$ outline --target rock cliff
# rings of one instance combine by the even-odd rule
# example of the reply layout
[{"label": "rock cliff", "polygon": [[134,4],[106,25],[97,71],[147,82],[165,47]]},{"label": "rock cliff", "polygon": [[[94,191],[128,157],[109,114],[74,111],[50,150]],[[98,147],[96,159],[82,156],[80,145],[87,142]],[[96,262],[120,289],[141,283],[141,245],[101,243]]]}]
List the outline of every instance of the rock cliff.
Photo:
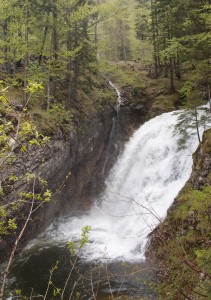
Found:
[{"label": "rock cliff", "polygon": [[193,154],[194,163],[191,178],[190,180],[194,187],[195,188],[197,189],[206,184],[207,184],[211,185],[211,130],[207,130],[204,134],[202,143],[198,148],[194,155]]},{"label": "rock cliff", "polygon": [[158,299],[202,299],[207,298],[210,293],[211,287],[210,283],[211,273],[210,255],[211,243],[210,235],[211,223],[211,128],[204,133],[202,142],[193,156],[193,165],[191,177],[177,197],[169,211],[165,220],[151,233],[150,243],[147,254],[148,260],[156,270],[160,280],[157,287],[158,293]]},{"label": "rock cliff", "polygon": [[[33,219],[29,223],[19,246],[20,250],[27,242],[45,229],[56,217],[74,210],[84,210],[89,209],[95,196],[103,190],[105,177],[115,161],[118,154],[136,127],[143,123],[147,116],[148,108],[143,112],[135,112],[128,107],[122,107],[121,112],[117,115],[116,111],[109,105],[103,111],[95,113],[90,117],[83,128],[70,130],[69,133],[64,135],[60,127],[55,133],[49,142],[43,147],[30,147],[29,153],[23,153],[17,149],[18,154],[16,159],[4,176],[6,182],[8,174],[12,174],[20,178],[22,174],[31,173],[35,173],[47,181],[48,187],[53,193],[52,201],[46,204],[33,215]],[[31,189],[25,181],[19,180],[11,184],[8,184],[5,193],[4,199],[5,203],[10,203],[16,199],[18,194],[22,191]],[[0,261],[4,260],[6,256],[10,253],[18,232],[8,235],[2,235],[0,238]],[[16,210],[15,215],[19,227],[21,229],[29,210],[29,206],[24,205],[18,210],[18,219]],[[39,186],[35,188],[39,190]]]},{"label": "rock cliff", "polygon": [[[31,149],[31,153],[26,155],[22,154],[18,155],[16,160],[10,168],[10,172],[18,176],[25,172],[38,174],[48,182],[48,186],[52,191],[54,195],[50,202],[37,211],[28,225],[21,243],[23,246],[29,239],[33,238],[54,220],[54,218],[68,210],[75,209],[85,209],[89,207],[88,190],[90,194],[90,186],[94,180],[95,173],[100,171],[99,163],[105,150],[108,137],[111,129],[114,111],[110,108],[98,114],[94,114],[83,130],[73,130],[69,132],[69,136],[64,136],[59,129],[48,144],[40,148]],[[15,234],[3,235],[0,239],[0,260],[2,261],[10,251],[15,239]],[[27,188],[25,182],[19,180],[11,186],[8,186],[4,200],[8,202],[14,201],[18,193]],[[19,216],[27,214],[27,207],[23,206],[19,212],[18,224],[20,228],[24,221]]]}]

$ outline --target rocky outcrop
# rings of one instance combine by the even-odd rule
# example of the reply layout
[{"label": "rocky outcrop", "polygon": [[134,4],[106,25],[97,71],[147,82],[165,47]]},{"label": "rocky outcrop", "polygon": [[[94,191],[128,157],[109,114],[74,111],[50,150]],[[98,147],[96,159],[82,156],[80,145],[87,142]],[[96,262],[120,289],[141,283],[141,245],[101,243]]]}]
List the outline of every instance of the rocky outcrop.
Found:
[{"label": "rocky outcrop", "polygon": [[[48,182],[48,186],[52,191],[54,195],[50,202],[37,211],[28,225],[20,246],[22,246],[30,239],[34,238],[38,233],[42,231],[59,215],[73,209],[87,209],[90,204],[89,193],[90,195],[90,187],[93,183],[96,172],[100,173],[100,162],[106,147],[107,140],[111,129],[114,111],[110,108],[99,114],[94,114],[86,124],[86,127],[82,130],[74,130],[70,131],[69,136],[65,136],[59,128],[50,142],[44,147],[38,149],[31,147],[30,153],[20,153],[15,162],[10,169],[10,173],[14,174],[18,176],[24,173],[36,173]],[[8,186],[4,199],[7,203],[15,200],[20,191],[27,189],[26,183],[19,180],[12,185],[12,187]],[[0,259],[1,261],[9,254],[16,235],[11,234],[7,236],[3,235],[0,239]],[[18,214],[23,217],[18,218],[18,222],[20,229],[24,221],[23,216],[27,214],[28,206],[23,206]]]},{"label": "rocky outcrop", "polygon": [[[147,117],[148,108],[133,111],[129,106],[122,106],[121,112],[117,114],[113,108],[109,107],[105,108],[103,112],[93,113],[83,128],[71,130],[68,135],[64,135],[60,127],[49,142],[43,147],[38,148],[31,145],[29,153],[21,152],[18,148],[14,151],[18,152],[17,158],[8,171],[8,174],[13,174],[18,177],[22,174],[29,173],[35,173],[48,182],[48,187],[53,193],[53,197],[50,203],[46,204],[33,215],[33,219],[29,223],[19,246],[19,250],[31,239],[41,232],[58,216],[74,210],[84,210],[89,209],[94,199],[102,190],[104,186],[104,179],[115,161],[118,154],[123,148],[124,143],[128,140],[135,128],[145,121]],[[30,190],[25,181],[19,180],[5,188],[7,203],[15,200],[18,193],[24,190]],[[0,261],[4,260],[5,256],[9,254],[14,243],[15,235],[9,235],[0,237]],[[21,217],[17,219],[19,227],[21,229],[30,207],[24,204],[18,213]]]},{"label": "rocky outcrop", "polygon": [[149,263],[156,267],[158,275],[161,280],[158,286],[158,299],[202,299],[207,298],[210,290],[210,266],[208,262],[211,244],[210,238],[211,194],[211,128],[204,133],[202,142],[193,156],[193,164],[191,177],[177,197],[169,210],[166,219],[150,234],[150,244],[148,248],[147,255]]},{"label": "rocky outcrop", "polygon": [[[20,248],[28,241],[44,230],[55,218],[62,214],[65,214],[73,210],[84,210],[89,209],[95,196],[103,190],[104,186],[104,180],[114,162],[118,154],[135,129],[146,120],[150,118],[150,113],[151,101],[143,95],[143,100],[138,104],[132,104],[127,102],[128,96],[124,89],[122,92],[123,101],[120,113],[116,112],[111,106],[104,107],[103,111],[94,113],[86,119],[86,124],[79,129],[74,128],[64,135],[61,128],[58,127],[51,140],[46,146],[39,148],[35,146],[30,146],[30,151],[26,153],[19,151],[18,144],[15,150],[18,154],[16,160],[8,170],[9,174],[13,174],[18,177],[22,174],[29,173],[37,173],[48,182],[48,186],[53,193],[52,201],[39,209],[27,227]],[[7,196],[3,198],[8,202],[14,201],[20,191],[27,190],[26,182],[19,180],[8,185],[5,190]],[[14,242],[15,236],[11,235],[0,237],[0,260],[4,260],[5,254],[9,253]],[[19,210],[18,223],[21,229],[24,219],[28,212],[29,206],[25,205]]]},{"label": "rocky outcrop", "polygon": [[[166,219],[163,224],[160,225],[150,234],[151,238],[151,244],[156,242],[156,233],[160,231],[161,228],[168,226],[169,216],[170,215],[174,214],[174,209],[178,208],[181,203],[180,199],[183,194],[188,190],[198,189],[199,190],[206,185],[211,185],[211,128],[203,133],[203,139],[201,144],[198,147],[196,151],[193,155],[193,164],[191,176],[189,180],[179,194],[170,208]],[[194,213],[194,212],[190,211],[188,214],[191,219]],[[153,252],[153,247],[149,246],[149,252],[147,253]],[[166,230],[161,232],[167,232]]]},{"label": "rocky outcrop", "polygon": [[203,138],[202,144],[199,146],[196,152],[193,156],[194,162],[191,178],[190,180],[194,187],[194,188],[198,189],[202,186],[206,184],[207,184],[211,185],[211,128],[204,133]]}]

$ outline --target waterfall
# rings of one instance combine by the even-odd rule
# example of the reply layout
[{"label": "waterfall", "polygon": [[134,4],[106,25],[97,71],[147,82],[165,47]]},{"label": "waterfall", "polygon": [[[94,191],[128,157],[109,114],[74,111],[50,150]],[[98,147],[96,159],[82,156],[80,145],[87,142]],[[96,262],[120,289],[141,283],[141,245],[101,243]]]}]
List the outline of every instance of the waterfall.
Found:
[{"label": "waterfall", "polygon": [[120,107],[122,103],[121,93],[120,92],[114,83],[110,80],[109,79],[109,83],[112,88],[116,91],[117,97],[117,101],[116,105],[117,115],[117,117],[120,110]]},{"label": "waterfall", "polygon": [[116,86],[109,80],[109,83],[111,87],[115,90],[117,95],[116,110],[116,116],[113,117],[112,121],[112,125],[110,133],[108,140],[106,149],[105,154],[105,156],[102,169],[102,175],[106,174],[105,173],[105,170],[109,157],[112,144],[112,142],[115,136],[115,132],[116,126],[117,123],[120,110],[121,102],[121,96],[120,92]]},{"label": "waterfall", "polygon": [[[53,244],[64,246],[66,242],[72,240],[76,241],[80,238],[81,228],[88,225],[92,227],[89,237],[89,243],[82,252],[83,258],[88,261],[93,260],[98,260],[102,261],[109,260],[119,260],[136,261],[144,258],[144,256],[148,235],[166,216],[167,211],[176,196],[190,176],[192,167],[192,153],[196,150],[198,143],[196,128],[190,112],[184,110],[175,112],[165,113],[147,122],[136,131],[125,146],[124,150],[111,171],[106,181],[106,188],[102,195],[95,200],[92,209],[87,212],[81,212],[76,216],[70,215],[57,220],[41,235],[35,240],[28,245],[28,249],[35,247],[46,247]],[[206,115],[207,111],[206,108],[202,108],[199,114]],[[200,128],[200,134],[203,134],[204,126]]]}]

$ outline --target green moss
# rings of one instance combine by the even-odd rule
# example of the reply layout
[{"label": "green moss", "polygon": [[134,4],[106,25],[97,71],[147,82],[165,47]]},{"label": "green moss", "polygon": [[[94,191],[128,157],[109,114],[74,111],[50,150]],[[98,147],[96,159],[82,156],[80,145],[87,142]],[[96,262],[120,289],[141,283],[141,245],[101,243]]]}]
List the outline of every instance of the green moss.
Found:
[{"label": "green moss", "polygon": [[165,112],[171,111],[175,109],[175,101],[177,100],[178,96],[175,94],[169,94],[165,95],[161,95],[155,98],[155,99],[152,106],[152,111],[156,111]]},{"label": "green moss", "polygon": [[204,134],[204,138],[203,149],[204,153],[210,154],[211,152],[211,129],[207,130]]},{"label": "green moss", "polygon": [[[137,63],[129,62],[118,62],[120,63],[106,64],[101,65],[102,72],[107,74],[107,75],[119,88],[122,92],[127,104],[130,104],[131,106],[144,105],[151,109],[150,110],[149,117],[153,117],[164,112],[168,112],[174,110],[178,103],[179,95],[177,92],[171,93],[169,88],[170,84],[170,79],[161,77],[157,79],[152,78],[149,70],[145,69]],[[175,80],[175,86],[176,90],[179,90],[183,82],[183,79],[179,80]]]},{"label": "green moss", "polygon": [[210,261],[211,257],[210,246],[210,238],[211,218],[210,214],[211,200],[211,186],[207,185],[200,190],[194,190],[189,182],[180,193],[165,222],[159,229],[161,238],[159,243],[155,243],[156,253],[156,257],[159,259],[161,266],[165,271],[165,273],[157,287],[158,291],[159,299],[171,300],[174,299],[187,299],[185,295],[198,300],[204,299],[204,297],[209,298],[211,287],[210,279],[211,267]]}]

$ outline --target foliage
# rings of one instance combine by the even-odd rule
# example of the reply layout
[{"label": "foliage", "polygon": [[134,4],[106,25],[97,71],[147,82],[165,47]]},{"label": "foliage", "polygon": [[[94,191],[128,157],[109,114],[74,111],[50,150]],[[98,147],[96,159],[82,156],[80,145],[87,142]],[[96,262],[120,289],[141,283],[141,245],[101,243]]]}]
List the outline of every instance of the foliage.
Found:
[{"label": "foliage", "polygon": [[[179,0],[174,1],[168,0],[164,0],[160,1],[156,0],[147,1],[141,0],[137,0],[141,8],[146,10],[146,6],[150,11],[150,15],[145,14],[146,21],[143,24],[143,19],[137,20],[137,32],[140,39],[147,38],[151,41],[153,48],[154,69],[154,74],[157,79],[160,76],[169,77],[170,81],[170,90],[174,92],[176,79],[180,80],[184,76],[187,71],[191,73],[185,84],[183,91],[189,89],[188,98],[190,95],[190,86],[194,87],[194,91],[200,93],[204,93],[203,98],[207,97],[206,96],[207,85],[210,85],[209,66],[210,30],[210,4],[206,1],[191,0],[186,2]],[[203,64],[204,71],[202,73],[199,66]],[[140,27],[143,33],[140,33]]]},{"label": "foliage", "polygon": [[72,241],[68,242],[67,245],[67,246],[69,250],[71,255],[75,255],[77,252],[82,250],[89,241],[89,239],[88,235],[90,232],[92,228],[90,227],[92,226],[84,226],[86,227],[82,228],[82,232],[80,240],[76,243],[75,243]]},{"label": "foliage", "polygon": [[64,105],[61,104],[63,103],[55,103],[51,105],[51,107],[48,112],[51,120],[53,121],[61,127],[67,129],[65,130],[70,130],[72,127],[73,118],[72,114],[70,110],[65,109]]},{"label": "foliage", "polygon": [[[7,241],[7,236],[9,236],[8,241],[14,240],[14,245],[10,245],[12,248],[11,254],[2,277],[0,294],[0,298],[3,298],[7,276],[16,250],[28,224],[31,219],[32,214],[41,206],[51,200],[52,195],[51,191],[47,188],[47,184],[45,180],[41,178],[38,172],[34,172],[28,167],[26,168],[16,167],[16,163],[22,166],[26,163],[27,157],[25,153],[32,155],[40,148],[45,146],[49,139],[48,137],[38,133],[35,126],[30,121],[27,106],[33,95],[40,89],[42,89],[42,85],[34,82],[29,82],[27,87],[28,99],[24,106],[21,107],[21,111],[17,111],[6,97],[5,93],[6,89],[1,85],[0,112],[2,115],[0,126],[0,139],[1,143],[0,148],[0,231],[1,239]],[[8,197],[16,190],[16,196],[12,198]]]},{"label": "foliage", "polygon": [[[78,1],[58,0],[48,1],[14,0],[0,2],[0,65],[1,69],[0,98],[0,233],[3,238],[10,236],[19,236],[21,223],[30,215],[28,222],[31,222],[31,208],[33,213],[45,203],[49,202],[52,196],[45,180],[26,166],[27,156],[35,156],[50,140],[45,131],[39,132],[39,126],[52,134],[59,128],[68,133],[74,125],[81,126],[81,119],[92,118],[92,112],[103,108],[109,103],[114,104],[116,97],[111,89],[105,87],[105,81],[97,77],[98,69],[115,79],[117,84],[125,89],[127,98],[130,93],[135,103],[137,98],[145,98],[145,92],[150,84],[142,79],[142,74],[136,72],[136,67],[140,68],[144,66],[151,77],[166,77],[170,79],[170,89],[173,93],[177,87],[177,81],[182,81],[179,90],[179,96],[182,103],[195,108],[209,95],[210,79],[209,70],[210,60],[210,4],[204,0],[191,0],[187,1],[177,0],[139,0],[135,1],[115,0],[82,0]],[[210,254],[208,238],[210,225],[210,187],[208,186],[199,191],[189,191],[178,198],[181,203],[171,220],[175,227],[172,232],[177,238],[167,240],[164,246],[158,249],[158,254],[164,257],[169,268],[165,283],[160,286],[160,294],[166,299],[176,299],[178,292],[183,299],[190,294],[199,299],[203,293],[209,294]],[[81,238],[78,243],[69,242],[68,247],[72,255],[81,250],[88,242],[88,234],[91,228],[88,226],[83,229]],[[156,98],[153,109],[160,107],[172,110],[174,102],[167,102],[161,89],[156,92],[162,94]],[[180,129],[186,138],[186,121],[191,121],[192,116],[186,114],[186,119],[180,120]],[[7,196],[21,187],[21,191],[14,202],[7,202]],[[134,60],[141,64],[127,64],[127,71],[116,62]],[[62,291],[54,286],[53,297],[61,295]],[[13,86],[12,99],[7,95],[11,91],[8,84]],[[21,290],[16,290],[16,296],[21,298]],[[57,268],[57,263],[51,270],[51,275]],[[195,213],[190,223],[190,212]],[[154,74],[152,74],[152,61],[154,61]],[[40,119],[47,125],[39,125]],[[154,85],[149,92],[158,88]],[[108,65],[107,60],[116,63]],[[18,168],[13,168],[17,161]],[[13,97],[18,103],[13,103]],[[9,270],[5,270],[5,277]],[[96,84],[95,79],[101,83]],[[19,96],[13,96],[18,92]]]},{"label": "foliage", "polygon": [[48,92],[46,107],[56,98],[56,92],[55,85],[62,82],[69,85],[68,94],[68,101],[76,100],[79,78],[91,64],[95,61],[94,48],[90,41],[88,31],[89,20],[91,20],[93,15],[92,2],[84,0],[79,2],[58,0],[52,1],[36,1],[36,2],[25,0],[22,1],[12,0],[10,1],[2,1],[0,7],[0,24],[2,36],[0,40],[0,62],[2,69],[15,85],[21,80],[25,89],[24,94],[25,100],[27,96],[26,92],[30,81],[41,83]]},{"label": "foliage", "polygon": [[[67,243],[67,247],[69,251],[70,256],[70,262],[68,259],[68,263],[69,273],[66,282],[62,283],[62,287],[56,285],[56,279],[55,275],[61,271],[60,268],[63,268],[61,261],[55,261],[49,270],[49,275],[48,280],[46,283],[46,289],[42,296],[37,294],[36,290],[32,289],[30,296],[24,295],[24,291],[16,288],[13,293],[13,297],[18,297],[19,300],[28,300],[33,296],[35,299],[38,295],[45,299],[62,299],[60,300],[66,299],[67,287],[68,282],[70,281],[70,277],[72,276],[74,280],[74,285],[71,291],[71,295],[73,296],[73,299],[78,299],[82,295],[80,288],[77,287],[77,283],[80,287],[79,281],[82,276],[79,271],[79,265],[78,263],[80,260],[77,255],[82,251],[83,251],[86,246],[89,242],[89,238],[88,236],[91,230],[91,226],[86,226],[80,230],[82,230],[81,235],[77,243],[71,241]],[[76,276],[80,277],[76,281]]]},{"label": "foliage", "polygon": [[200,190],[195,190],[190,187],[183,190],[180,194],[177,200],[177,207],[169,214],[167,226],[168,226],[169,235],[167,239],[163,240],[157,248],[158,256],[163,262],[160,269],[165,268],[166,273],[158,286],[159,299],[204,299],[204,297],[209,298],[211,286],[210,283],[211,274],[210,253],[210,229],[211,223],[210,216],[211,194],[211,186],[207,185]]}]

